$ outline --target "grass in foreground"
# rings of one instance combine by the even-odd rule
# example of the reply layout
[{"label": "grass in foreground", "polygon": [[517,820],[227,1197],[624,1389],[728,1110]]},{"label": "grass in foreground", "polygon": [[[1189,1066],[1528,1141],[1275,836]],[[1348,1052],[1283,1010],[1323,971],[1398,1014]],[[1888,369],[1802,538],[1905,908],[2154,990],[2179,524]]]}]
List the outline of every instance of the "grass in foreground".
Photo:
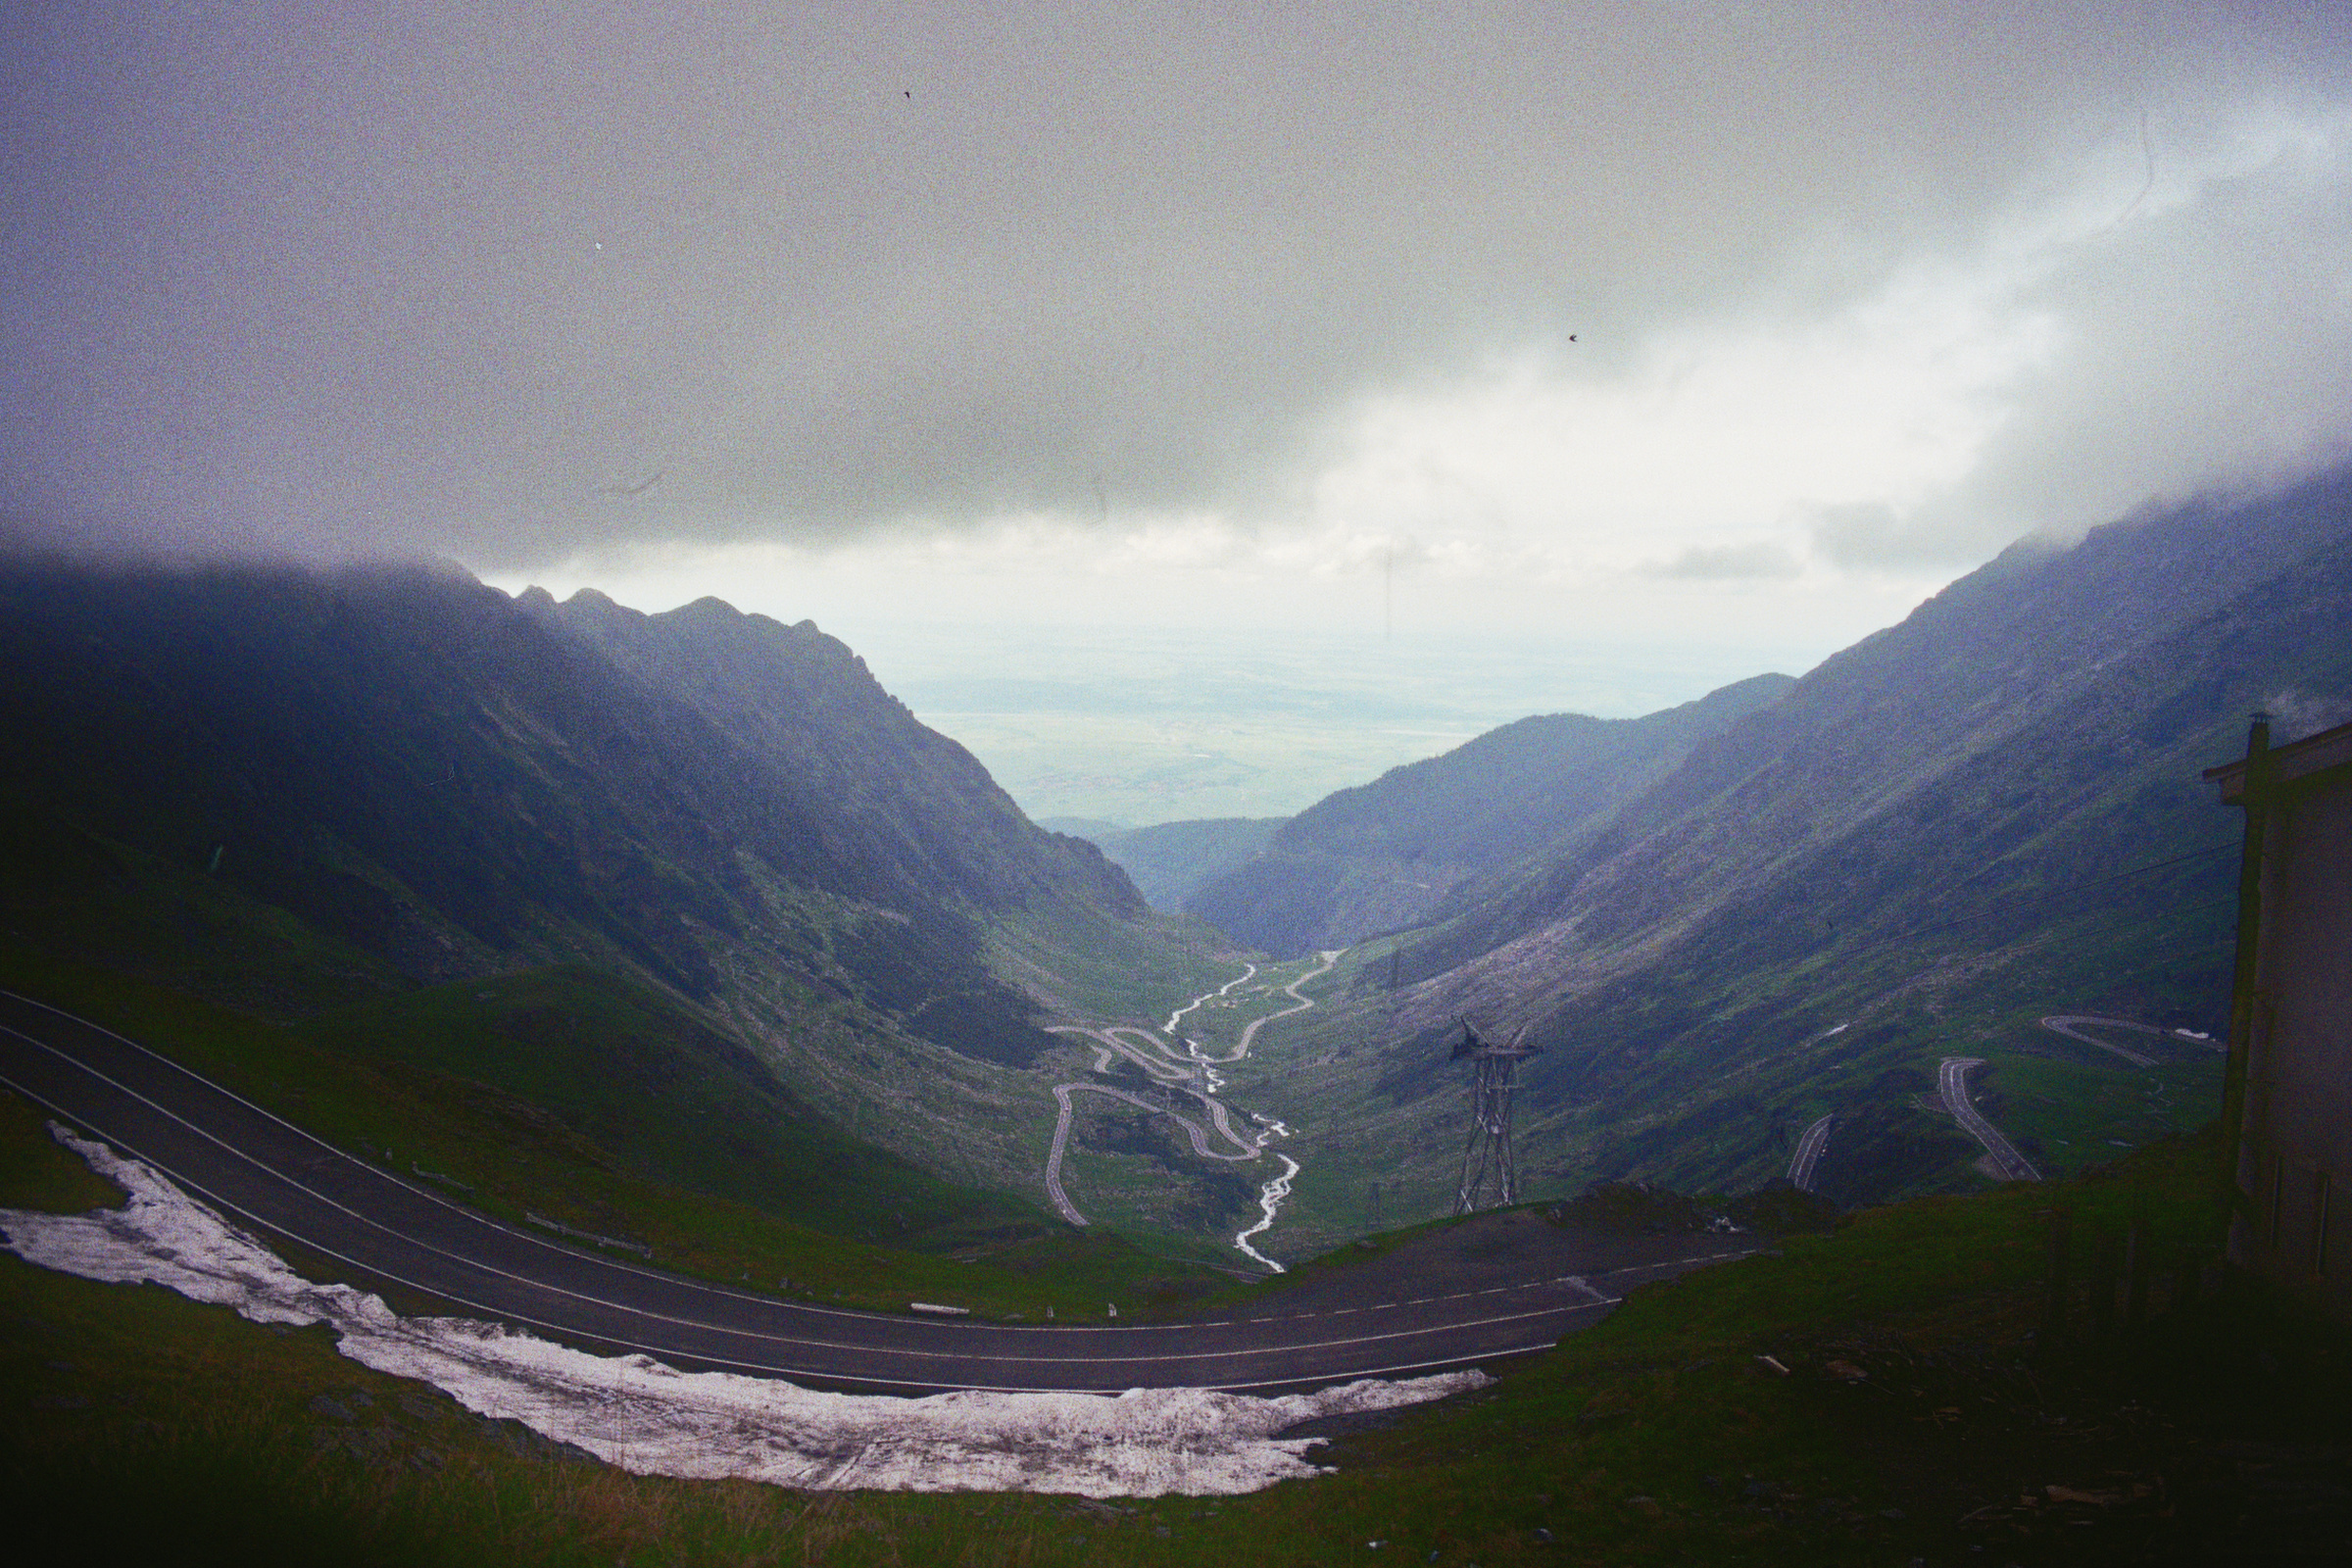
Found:
[{"label": "grass in foreground", "polygon": [[[712,1109],[730,1081],[684,1051],[658,1064],[663,1078],[638,1095],[655,1111],[618,1152],[580,1131],[627,1121],[612,1098],[632,1084],[566,1095],[564,1084],[596,1075],[567,1056],[550,1016],[566,1011],[612,1027],[607,1055],[676,1023],[648,1013],[644,993],[611,993],[604,977],[546,970],[416,995],[398,1012],[374,1003],[283,1027],[114,974],[16,953],[5,954],[7,982],[160,1050],[335,1145],[509,1221],[533,1215],[649,1249],[660,1267],[791,1297],[895,1311],[919,1298],[1004,1317],[1102,1311],[1112,1301],[1127,1315],[1169,1309],[1225,1282],[1216,1270],[1152,1256],[1105,1232],[1073,1232],[1019,1202],[940,1183],[877,1150],[852,1148],[883,1200],[820,1228],[797,1221],[787,1181],[725,1181],[730,1164],[773,1158],[787,1175],[796,1167],[770,1146],[798,1139],[833,1148],[850,1142],[806,1120],[776,1128],[744,1113],[731,1125]],[[456,1071],[468,1050],[500,1083]]]},{"label": "grass in foreground", "polygon": [[[93,1286],[0,1259],[0,1444],[16,1517],[74,1521],[98,1559],[460,1563],[1423,1563],[2001,1564],[2327,1560],[2348,1522],[2345,1340],[2242,1285],[2131,1332],[2088,1340],[2082,1282],[2092,1232],[2142,1214],[2165,1261],[2218,1241],[2209,1144],[2178,1139],[2086,1181],[1882,1208],[1765,1256],[1640,1293],[1609,1320],[1473,1397],[1344,1435],[1326,1454],[1339,1473],[1242,1498],[1093,1503],[1032,1495],[801,1494],[759,1486],[636,1479],[464,1412],[440,1395],[343,1362],[320,1330],[276,1334],[155,1290]],[[79,1205],[92,1182],[19,1107],[0,1120],[0,1202]],[[2040,1340],[2044,1242],[2053,1205],[2072,1209],[2078,1248],[2072,1339]]]}]

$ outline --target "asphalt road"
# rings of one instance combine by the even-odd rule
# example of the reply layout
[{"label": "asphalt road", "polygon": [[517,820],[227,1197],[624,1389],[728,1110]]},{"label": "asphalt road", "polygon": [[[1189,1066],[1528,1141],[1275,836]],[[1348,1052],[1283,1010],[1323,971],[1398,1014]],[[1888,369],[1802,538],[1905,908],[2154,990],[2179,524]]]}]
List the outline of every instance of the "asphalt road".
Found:
[{"label": "asphalt road", "polygon": [[783,1376],[810,1386],[917,1395],[955,1389],[1101,1391],[1184,1386],[1264,1392],[1457,1368],[1537,1351],[1602,1317],[1631,1285],[1682,1272],[1706,1259],[1696,1255],[1632,1260],[1601,1274],[1560,1269],[1557,1255],[1522,1275],[1464,1287],[1442,1275],[1334,1298],[1328,1285],[1308,1303],[1270,1298],[1250,1316],[1169,1324],[1027,1326],[847,1311],[786,1301],[615,1260],[495,1221],[327,1144],[163,1056],[102,1027],[0,991],[0,1083],[150,1165],[233,1220],[345,1263],[359,1283],[395,1284],[437,1298],[463,1314],[513,1323],[589,1350],[648,1353],[675,1366]]},{"label": "asphalt road", "polygon": [[1940,1062],[1938,1084],[1941,1101],[1962,1126],[1984,1147],[1999,1180],[2041,1181],[2038,1170],[2012,1147],[2003,1135],[1975,1109],[1967,1090],[1967,1074],[1984,1063],[1982,1058],[1947,1057]]},{"label": "asphalt road", "polygon": [[2155,1065],[2156,1058],[2082,1032],[2081,1026],[2095,1026],[2138,1033],[2164,1038],[2166,1032],[2159,1028],[2125,1020],[2093,1016],[2057,1015],[2040,1018],[2040,1026],[2062,1036],[2109,1053],[2142,1068]]},{"label": "asphalt road", "polygon": [[1826,1147],[1828,1136],[1835,1118],[1833,1113],[1821,1117],[1807,1128],[1792,1155],[1788,1174],[1791,1185],[1800,1192],[1812,1192],[1815,1169]]}]

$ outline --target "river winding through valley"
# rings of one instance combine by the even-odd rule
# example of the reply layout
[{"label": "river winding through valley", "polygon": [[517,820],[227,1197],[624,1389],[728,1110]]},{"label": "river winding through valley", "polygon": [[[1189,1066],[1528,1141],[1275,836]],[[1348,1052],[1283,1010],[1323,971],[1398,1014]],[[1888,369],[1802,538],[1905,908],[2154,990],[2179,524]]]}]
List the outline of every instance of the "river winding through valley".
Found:
[{"label": "river winding through valley", "polygon": [[[1255,1131],[1236,1132],[1228,1106],[1214,1096],[1224,1083],[1214,1067],[1246,1060],[1259,1030],[1268,1023],[1311,1009],[1316,1004],[1298,988],[1329,972],[1346,949],[1319,952],[1317,964],[1281,989],[1296,1004],[1250,1020],[1232,1051],[1220,1055],[1204,1052],[1199,1042],[1179,1033],[1184,1015],[1254,979],[1259,966],[1247,962],[1243,974],[1174,1009],[1158,1032],[1137,1025],[1054,1025],[1050,1032],[1083,1037],[1093,1044],[1095,1073],[1110,1071],[1114,1056],[1126,1058],[1148,1075],[1160,1099],[1147,1099],[1112,1086],[1080,1080],[1054,1086],[1058,1113],[1044,1175],[1049,1198],[1064,1220],[1081,1227],[1090,1223],[1066,1195],[1060,1175],[1073,1119],[1072,1095],[1082,1093],[1101,1095],[1169,1118],[1183,1128],[1197,1156],[1243,1163],[1257,1160],[1274,1139],[1290,1137],[1290,1130],[1279,1120],[1250,1112]],[[1272,1272],[1285,1272],[1283,1265],[1259,1250],[1250,1240],[1269,1232],[1302,1166],[1276,1150],[1283,1171],[1260,1186],[1259,1220],[1233,1237],[1234,1248]],[[1200,1120],[1178,1111],[1174,1099],[1180,1094],[1200,1102]],[[1163,1033],[1182,1045],[1183,1054],[1162,1037]]]}]

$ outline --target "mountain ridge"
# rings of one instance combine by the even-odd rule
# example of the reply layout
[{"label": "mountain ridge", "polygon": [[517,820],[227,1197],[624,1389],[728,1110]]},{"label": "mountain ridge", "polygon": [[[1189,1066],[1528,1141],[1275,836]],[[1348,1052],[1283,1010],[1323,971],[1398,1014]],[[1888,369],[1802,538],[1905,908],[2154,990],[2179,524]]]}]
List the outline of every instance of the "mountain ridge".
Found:
[{"label": "mountain ridge", "polygon": [[858,819],[868,832],[857,849],[861,861],[888,867],[901,888],[919,897],[946,887],[991,910],[1063,893],[1071,878],[1082,880],[1089,895],[1120,914],[1140,914],[1141,898],[1091,843],[1036,828],[962,745],[922,725],[871,676],[862,659],[806,619],[793,627],[708,597],[663,613],[646,615],[586,588],[560,605],[542,590],[527,589],[515,602],[526,613],[586,643],[653,687],[686,703],[754,753],[808,772],[819,792],[865,791]]},{"label": "mountain ridge", "polygon": [[1073,824],[1070,830],[1094,843],[1127,872],[1147,901],[1155,908],[1186,909],[1198,890],[1226,875],[1262,851],[1287,817],[1184,819],[1132,829],[1105,823]]},{"label": "mountain ridge", "polygon": [[1391,769],[1369,784],[1334,793],[1282,824],[1257,856],[1191,895],[1186,908],[1281,958],[1420,924],[1461,887],[1597,820],[1677,765],[1697,739],[1779,698],[1794,684],[1787,675],[1765,674],[1724,687],[1692,702],[1634,719],[1606,720],[1573,712],[1531,716],[1490,731],[1445,754]]},{"label": "mountain ridge", "polygon": [[[2014,1052],[2034,1053],[2033,1011],[2099,1010],[2216,1033],[2226,995],[2233,816],[2216,808],[2198,773],[2241,750],[2247,710],[2285,705],[2320,722],[2352,705],[2352,472],[2339,471],[2273,496],[2198,502],[2108,525],[2070,549],[2022,545],[1805,676],[1786,697],[1724,727],[1598,828],[1463,890],[1434,922],[1380,944],[1349,969],[1348,998],[1312,1022],[1321,1068],[1298,1088],[1342,1121],[1301,1209],[1357,1207],[1343,1183],[1408,1158],[1420,1191],[1446,1191],[1440,1128],[1453,1120],[1443,1045],[1458,1014],[1528,1035],[1546,1050],[1520,1074],[1522,1168],[1537,1195],[1610,1175],[1735,1191],[1780,1174],[1795,1130],[1832,1111],[1839,1121],[1819,1170],[1825,1188],[1853,1202],[1966,1184],[1974,1148],[1914,1105],[1933,1087],[1936,1052],[1993,1055],[1984,1091],[1997,1103]],[[2184,1047],[2170,1081],[2198,1086],[2219,1069]]]},{"label": "mountain ridge", "polygon": [[[1091,846],[1034,828],[961,747],[919,726],[835,640],[704,606],[637,622],[614,606],[594,637],[562,614],[446,571],[412,567],[93,568],[18,561],[0,565],[0,713],[18,742],[0,775],[0,921],[35,945],[286,1022],[455,981],[575,963],[656,989],[701,1023],[751,1047],[803,1103],[940,1176],[1028,1194],[1042,1111],[1010,1074],[1060,1045],[1038,1026],[1053,1011],[1054,929],[1108,933],[1137,952],[1146,972],[1185,969],[1128,880]],[[1033,939],[1017,978],[1004,975],[999,927],[1011,920]]]}]

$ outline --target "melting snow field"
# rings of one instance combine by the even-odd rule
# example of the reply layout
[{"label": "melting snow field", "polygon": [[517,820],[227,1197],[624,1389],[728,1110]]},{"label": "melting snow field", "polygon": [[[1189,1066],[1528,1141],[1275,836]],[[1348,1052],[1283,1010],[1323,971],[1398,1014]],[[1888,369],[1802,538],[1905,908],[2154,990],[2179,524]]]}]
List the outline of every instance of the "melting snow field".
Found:
[{"label": "melting snow field", "polygon": [[331,1326],[343,1354],[381,1372],[429,1382],[484,1417],[513,1419],[634,1473],[693,1479],[742,1478],[806,1489],[1037,1491],[1098,1497],[1238,1494],[1323,1472],[1304,1457],[1319,1439],[1281,1439],[1273,1434],[1313,1417],[1393,1407],[1446,1396],[1489,1382],[1475,1370],[1396,1382],[1368,1380],[1305,1395],[1260,1397],[1191,1389],[1133,1390],[1121,1395],[952,1393],[914,1399],[808,1391],[786,1382],[732,1374],[680,1372],[643,1355],[612,1359],[574,1350],[500,1325],[459,1318],[402,1318],[375,1296],[342,1285],[317,1286],[149,1167],[52,1125],[54,1135],[131,1195],[122,1209],[68,1216],[0,1209],[0,1239],[25,1260],[103,1283],[158,1283],[199,1301],[228,1305],[253,1322]]}]

